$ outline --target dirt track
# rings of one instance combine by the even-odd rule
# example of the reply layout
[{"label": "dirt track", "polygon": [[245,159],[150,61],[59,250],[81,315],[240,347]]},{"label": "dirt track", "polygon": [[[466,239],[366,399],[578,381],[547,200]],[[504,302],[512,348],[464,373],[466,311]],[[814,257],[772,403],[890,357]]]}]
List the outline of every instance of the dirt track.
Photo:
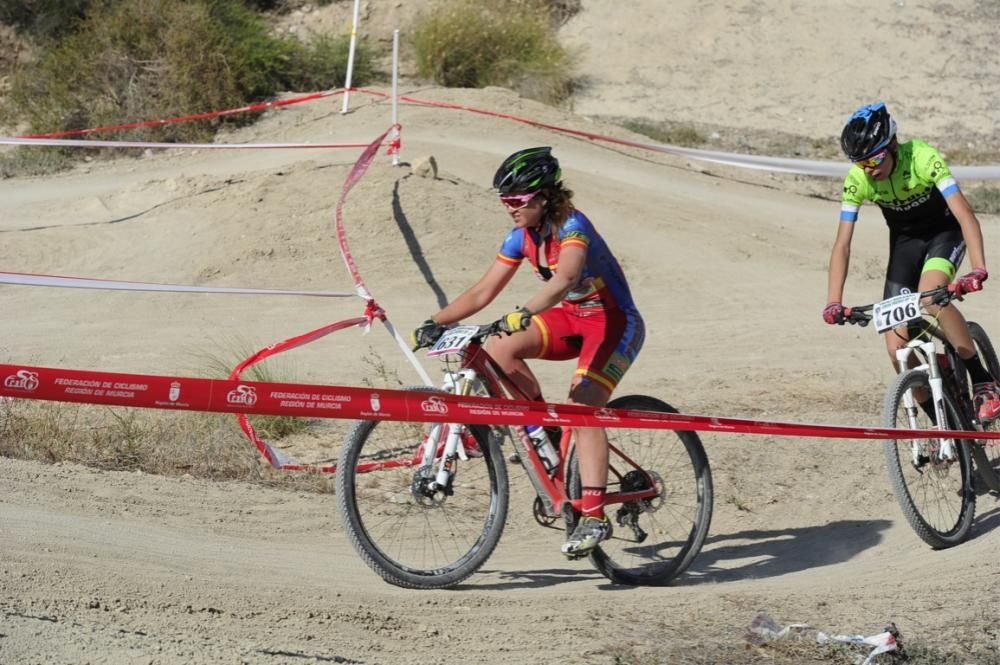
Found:
[{"label": "dirt track", "polygon": [[[742,635],[755,615],[764,610],[781,623],[806,622],[825,632],[874,635],[892,620],[915,643],[964,655],[963,663],[994,663],[1000,640],[996,554],[1000,542],[1000,506],[994,496],[981,496],[973,540],[951,550],[932,552],[907,527],[890,492],[878,443],[715,435],[704,436],[715,479],[716,510],[708,543],[688,573],[674,587],[658,589],[611,587],[584,562],[567,564],[558,553],[560,535],[531,522],[526,480],[517,472],[506,536],[484,570],[453,592],[418,593],[387,586],[360,562],[341,532],[333,494],[0,459],[0,663],[360,663],[386,665],[455,663],[767,663],[770,655],[747,650]],[[872,331],[826,327],[820,322],[837,203],[807,195],[830,184],[750,174],[553,135],[548,132],[456,111],[403,108],[405,160],[435,155],[442,177],[431,181],[379,162],[352,193],[344,212],[352,247],[372,291],[403,330],[426,317],[442,294],[453,297],[484,270],[503,236],[505,220],[487,187],[497,162],[517,146],[554,144],[580,207],[595,221],[622,260],[649,327],[647,346],[620,391],[658,394],[687,412],[815,422],[877,425],[882,393],[892,372]],[[180,152],[87,167],[58,177],[0,182],[0,265],[6,270],[230,286],[350,288],[332,236],[333,207],[355,152]],[[188,350],[228,334],[246,334],[261,345],[358,312],[355,303],[326,305],[1,287],[0,360],[124,371],[185,372]],[[358,100],[354,113],[340,117],[337,107],[291,107],[232,138],[249,141],[361,140],[374,138],[388,126],[388,106]],[[380,329],[365,338],[349,333],[295,351],[304,381],[358,384],[372,368],[357,361],[373,348],[410,384],[412,375]],[[406,92],[602,133],[620,130],[514,98],[505,92],[428,90]],[[876,211],[865,209],[857,231],[849,291],[852,299],[869,301],[880,293],[886,233]],[[992,281],[983,295],[968,299],[962,310],[996,332],[1000,327]],[[537,285],[523,273],[483,319],[500,314]],[[552,397],[561,394],[569,366],[555,364],[538,370]],[[988,257],[1000,246],[998,220],[983,216]],[[806,649],[798,662],[846,662]],[[329,455],[339,443],[330,439],[317,452]]]}]

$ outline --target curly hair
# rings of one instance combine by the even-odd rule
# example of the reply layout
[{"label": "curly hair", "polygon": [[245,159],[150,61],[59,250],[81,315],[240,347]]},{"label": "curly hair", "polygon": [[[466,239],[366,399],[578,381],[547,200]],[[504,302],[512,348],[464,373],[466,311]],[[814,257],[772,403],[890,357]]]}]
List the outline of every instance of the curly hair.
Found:
[{"label": "curly hair", "polygon": [[561,182],[551,186],[545,187],[540,191],[545,201],[544,215],[543,219],[558,227],[565,223],[574,210],[574,206],[572,202],[573,192],[567,188]]}]

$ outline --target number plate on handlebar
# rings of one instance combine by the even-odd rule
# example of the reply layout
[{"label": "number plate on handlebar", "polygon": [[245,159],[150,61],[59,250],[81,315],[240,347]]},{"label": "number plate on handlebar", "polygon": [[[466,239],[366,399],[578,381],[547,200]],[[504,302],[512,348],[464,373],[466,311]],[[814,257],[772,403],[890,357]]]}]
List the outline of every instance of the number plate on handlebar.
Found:
[{"label": "number plate on handlebar", "polygon": [[470,341],[480,333],[479,326],[458,326],[448,329],[429,350],[427,356],[432,357],[461,352],[467,346]]},{"label": "number plate on handlebar", "polygon": [[872,317],[876,325],[876,332],[881,333],[921,318],[919,302],[921,296],[919,292],[898,295],[875,304],[872,309]]}]

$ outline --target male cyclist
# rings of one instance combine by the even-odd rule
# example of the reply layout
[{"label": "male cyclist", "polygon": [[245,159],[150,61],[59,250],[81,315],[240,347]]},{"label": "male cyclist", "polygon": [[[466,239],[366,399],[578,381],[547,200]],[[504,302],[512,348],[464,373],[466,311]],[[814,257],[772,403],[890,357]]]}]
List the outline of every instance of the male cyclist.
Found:
[{"label": "male cyclist", "polygon": [[[540,385],[523,359],[579,360],[570,388],[570,403],[604,407],[614,389],[636,357],[644,342],[644,326],[620,265],[589,219],[572,205],[572,192],[563,186],[559,164],[548,147],[523,149],[506,158],[495,174],[493,185],[513,224],[494,261],[480,280],[416,329],[411,337],[414,347],[431,345],[448,326],[484,309],[507,285],[524,259],[528,260],[543,284],[525,306],[502,317],[501,326],[508,336],[491,339],[489,350],[494,358],[525,394],[541,400]],[[608,439],[604,428],[575,428],[582,484],[582,517],[561,550],[569,558],[583,557],[611,534],[611,524],[604,511],[609,455]]]},{"label": "male cyclist", "polygon": [[[890,231],[890,249],[883,297],[928,290],[949,284],[955,277],[959,265],[968,250],[972,271],[958,278],[950,287],[959,298],[966,293],[980,290],[987,278],[981,226],[945,161],[936,149],[919,139],[898,143],[895,124],[883,102],[860,107],[849,119],[842,132],[841,147],[853,165],[845,178],[839,225],[829,264],[827,304],[822,317],[829,324],[844,324],[843,290],[848,271],[851,242],[859,207],[870,200],[880,207]],[[992,422],[1000,413],[1000,398],[995,380],[981,363],[964,318],[955,306],[946,306],[937,313],[941,330],[963,359],[974,385],[974,398],[980,423]],[[906,326],[885,332],[884,338],[890,358],[895,366],[895,352],[908,342]]]}]

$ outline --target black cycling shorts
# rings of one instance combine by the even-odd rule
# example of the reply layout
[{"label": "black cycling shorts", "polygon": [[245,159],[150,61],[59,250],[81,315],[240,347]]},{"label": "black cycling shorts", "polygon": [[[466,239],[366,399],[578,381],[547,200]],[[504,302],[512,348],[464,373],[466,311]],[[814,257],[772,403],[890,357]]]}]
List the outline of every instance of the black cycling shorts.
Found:
[{"label": "black cycling shorts", "polygon": [[887,267],[883,298],[888,298],[905,293],[917,291],[921,275],[928,270],[941,270],[949,276],[949,280],[954,279],[958,267],[965,255],[966,247],[960,227],[923,234],[907,234],[899,232],[890,234],[890,253]]}]

